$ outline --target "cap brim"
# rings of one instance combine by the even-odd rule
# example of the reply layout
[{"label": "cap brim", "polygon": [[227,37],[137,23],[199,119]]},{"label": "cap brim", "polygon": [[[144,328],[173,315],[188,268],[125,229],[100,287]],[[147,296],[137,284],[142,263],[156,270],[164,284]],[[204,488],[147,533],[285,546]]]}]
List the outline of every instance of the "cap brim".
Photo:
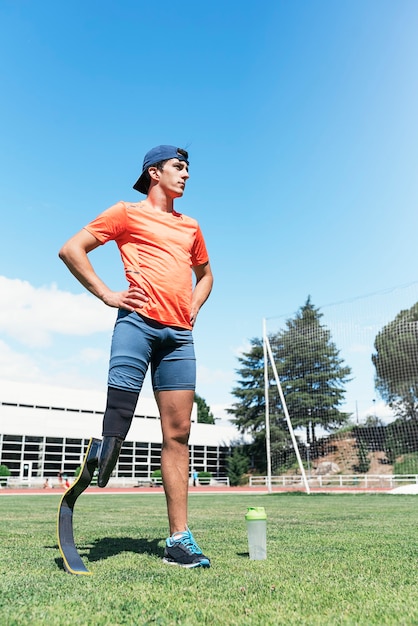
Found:
[{"label": "cap brim", "polygon": [[138,179],[134,185],[133,184],[133,188],[139,192],[144,194],[146,195],[148,191],[146,187],[145,175],[145,171]]}]

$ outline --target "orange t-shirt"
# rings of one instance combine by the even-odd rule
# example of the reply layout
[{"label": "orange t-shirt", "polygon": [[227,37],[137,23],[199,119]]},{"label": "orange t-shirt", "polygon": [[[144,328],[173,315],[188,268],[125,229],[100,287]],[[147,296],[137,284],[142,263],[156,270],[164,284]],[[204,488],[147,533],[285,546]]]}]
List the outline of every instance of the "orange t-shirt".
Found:
[{"label": "orange t-shirt", "polygon": [[190,314],[193,285],[191,267],[208,263],[208,255],[202,233],[196,220],[176,212],[168,213],[155,210],[142,203],[129,203],[121,201],[106,210],[84,228],[103,244],[113,239],[117,243],[123,263],[126,277],[130,285],[141,287],[150,299],[138,312],[165,325],[191,329]]}]

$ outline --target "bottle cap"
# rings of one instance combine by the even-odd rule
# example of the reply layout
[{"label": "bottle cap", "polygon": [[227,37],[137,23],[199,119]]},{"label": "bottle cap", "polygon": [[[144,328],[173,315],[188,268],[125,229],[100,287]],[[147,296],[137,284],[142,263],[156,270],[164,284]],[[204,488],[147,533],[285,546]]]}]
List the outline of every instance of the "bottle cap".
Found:
[{"label": "bottle cap", "polygon": [[245,517],[246,520],[249,521],[266,520],[266,515],[265,508],[263,507],[248,507]]}]

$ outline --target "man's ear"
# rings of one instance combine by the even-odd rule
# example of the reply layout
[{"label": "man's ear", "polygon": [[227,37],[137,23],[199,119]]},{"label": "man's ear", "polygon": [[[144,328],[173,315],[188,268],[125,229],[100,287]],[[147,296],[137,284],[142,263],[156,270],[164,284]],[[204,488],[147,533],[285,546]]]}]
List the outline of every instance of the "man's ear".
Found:
[{"label": "man's ear", "polygon": [[153,166],[152,166],[148,168],[148,172],[151,180],[157,182],[159,179],[160,172],[157,167]]}]

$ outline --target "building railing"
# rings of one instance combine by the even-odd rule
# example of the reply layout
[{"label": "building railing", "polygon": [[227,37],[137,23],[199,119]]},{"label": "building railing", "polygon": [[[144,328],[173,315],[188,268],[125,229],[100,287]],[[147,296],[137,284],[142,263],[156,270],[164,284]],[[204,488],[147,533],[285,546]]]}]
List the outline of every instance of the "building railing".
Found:
[{"label": "building railing", "polygon": [[[418,486],[418,474],[400,475],[384,474],[380,475],[362,474],[338,474],[334,475],[315,476],[307,477],[308,483],[311,488],[331,488],[392,489],[402,485],[414,484]],[[162,481],[161,477],[151,478],[114,477],[109,480],[108,487],[121,488],[162,487]],[[43,488],[46,478],[34,477],[25,479],[18,477],[0,477],[0,488]],[[293,488],[297,486],[305,487],[301,475],[271,476],[271,487]],[[228,477],[211,477],[207,483],[201,481],[197,486],[222,487],[231,485]],[[249,481],[249,487],[268,487],[268,476],[250,476]],[[63,485],[57,481],[49,479],[49,484],[51,488],[63,490]],[[97,485],[97,480],[93,480],[92,486]],[[70,479],[72,485],[75,479]],[[189,483],[192,485],[192,478]]]},{"label": "building railing", "polygon": [[[149,478],[114,477],[109,480],[108,486],[116,488],[162,487],[162,481],[161,477]],[[24,478],[18,477],[0,477],[0,488],[24,488],[39,489],[44,487],[46,479],[41,477],[34,477]],[[230,486],[229,478],[225,476],[213,478],[212,476],[206,483],[202,479],[198,486],[209,486],[213,487],[220,486]],[[49,478],[49,483],[48,488],[59,489],[64,491],[63,483],[59,483],[58,480]],[[93,477],[92,486],[97,485],[97,478]],[[70,479],[70,485],[74,483],[74,479]],[[192,485],[192,479],[190,479],[190,485]]]},{"label": "building railing", "polygon": [[[344,487],[375,488],[386,488],[390,489],[400,485],[411,484],[418,484],[418,474],[401,475],[381,474],[383,475],[360,474],[353,474],[349,475],[337,474],[339,475],[307,476],[308,483],[310,487],[336,487],[340,488]],[[303,481],[300,475],[271,476],[271,486],[286,487],[290,487],[298,485],[303,485]],[[249,487],[268,486],[268,476],[250,476],[249,483]]]}]

